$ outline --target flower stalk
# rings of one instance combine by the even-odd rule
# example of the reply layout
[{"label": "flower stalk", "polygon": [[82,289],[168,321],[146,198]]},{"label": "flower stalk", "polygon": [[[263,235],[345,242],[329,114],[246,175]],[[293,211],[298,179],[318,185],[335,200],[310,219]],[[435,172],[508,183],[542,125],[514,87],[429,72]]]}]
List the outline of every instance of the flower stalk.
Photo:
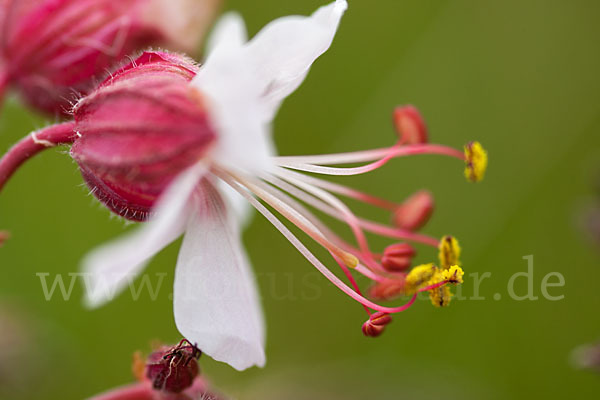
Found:
[{"label": "flower stalk", "polygon": [[74,129],[74,122],[67,122],[50,126],[41,130],[32,133],[20,141],[9,150],[0,160],[0,192],[7,181],[20,166],[29,159],[46,149],[62,145],[72,144],[76,136]]}]

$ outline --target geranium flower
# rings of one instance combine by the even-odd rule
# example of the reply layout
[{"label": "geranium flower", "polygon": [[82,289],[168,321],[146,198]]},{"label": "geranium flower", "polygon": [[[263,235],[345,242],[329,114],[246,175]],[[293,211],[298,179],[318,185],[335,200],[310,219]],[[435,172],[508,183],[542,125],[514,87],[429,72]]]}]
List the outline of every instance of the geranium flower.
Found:
[{"label": "geranium flower", "polygon": [[[235,14],[226,15],[214,31],[207,61],[200,69],[181,57],[163,53],[146,53],[114,74],[74,107],[74,121],[39,130],[15,146],[0,162],[0,187],[23,161],[46,147],[72,143],[71,153],[95,196],[116,213],[131,220],[148,221],[138,230],[91,253],[83,262],[89,277],[86,300],[91,307],[102,305],[139,273],[152,256],[185,232],[175,272],[174,305],[175,321],[180,332],[206,354],[240,370],[265,363],[263,317],[254,278],[239,235],[249,204],[265,217],[331,282],[364,307],[370,316],[362,331],[368,336],[378,336],[391,320],[390,314],[409,309],[420,292],[428,291],[435,306],[446,306],[452,297],[448,285],[461,283],[463,274],[458,264],[459,243],[449,235],[440,240],[409,230],[421,227],[431,214],[433,202],[429,192],[420,192],[400,205],[305,173],[349,176],[373,171],[394,158],[418,154],[441,154],[464,160],[466,177],[474,182],[482,179],[487,161],[486,153],[476,141],[467,145],[464,152],[439,145],[428,144],[424,122],[413,107],[399,107],[395,113],[399,140],[390,147],[349,153],[308,156],[276,156],[269,126],[282,101],[302,83],[315,59],[328,49],[348,3],[337,0],[308,17],[292,16],[273,21],[247,43],[244,22]],[[390,246],[380,255],[370,249],[364,231],[399,240],[410,241],[439,248],[440,263],[409,268],[415,250],[406,244]],[[410,295],[409,303],[396,307],[384,307],[362,296],[350,269],[371,279],[377,285],[394,283],[394,295]],[[350,282],[350,287],[333,273],[268,209],[265,203],[331,253]],[[335,194],[346,196],[391,211],[395,227],[357,217]],[[354,235],[358,246],[344,241],[298,200],[346,223]],[[359,167],[336,167],[331,165],[367,162]]]},{"label": "geranium flower", "polygon": [[85,94],[125,56],[149,46],[163,46],[171,50],[195,52],[221,0],[0,0],[0,98],[7,85],[15,87],[29,104],[46,112],[64,114],[69,112],[73,101],[77,95]]}]

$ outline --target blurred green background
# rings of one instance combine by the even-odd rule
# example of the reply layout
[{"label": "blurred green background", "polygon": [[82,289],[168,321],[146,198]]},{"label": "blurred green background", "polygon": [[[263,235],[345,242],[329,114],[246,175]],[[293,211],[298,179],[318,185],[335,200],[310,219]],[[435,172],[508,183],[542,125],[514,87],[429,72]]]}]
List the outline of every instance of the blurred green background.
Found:
[{"label": "blurred green background", "polygon": [[[361,149],[390,144],[394,138],[389,116],[395,104],[416,104],[427,120],[432,141],[457,147],[478,138],[490,152],[490,168],[483,184],[467,184],[458,161],[432,155],[400,159],[371,174],[342,180],[360,189],[399,201],[418,188],[430,188],[437,200],[436,214],[424,231],[435,236],[451,233],[461,240],[466,278],[462,293],[468,300],[454,301],[448,309],[436,309],[424,300],[398,316],[381,338],[367,339],[360,333],[365,311],[324,279],[263,218],[256,217],[244,237],[259,279],[268,325],[267,367],[240,373],[205,356],[200,362],[204,373],[221,391],[241,399],[516,399],[596,396],[600,389],[600,375],[575,369],[568,362],[572,348],[600,339],[599,243],[589,241],[579,224],[586,205],[592,201],[600,179],[600,2],[593,0],[486,0],[352,0],[331,50],[318,60],[304,85],[286,101],[274,125],[280,154],[307,154]],[[146,294],[136,303],[127,292],[100,310],[88,311],[81,305],[82,287],[76,284],[71,301],[45,300],[36,272],[76,273],[79,259],[91,248],[131,228],[108,214],[87,193],[76,167],[64,151],[48,151],[22,167],[0,196],[0,228],[12,231],[12,238],[0,251],[0,345],[0,373],[5,373],[0,399],[79,399],[134,380],[129,369],[134,350],[150,351],[150,341],[178,342],[169,296],[179,241],[161,253],[146,271],[152,274],[168,273],[156,302]],[[225,8],[240,10],[252,35],[276,16],[310,13],[324,1],[230,0]],[[16,98],[5,103],[0,120],[0,148],[4,150],[31,130],[50,122],[23,109]],[[506,284],[514,273],[527,270],[526,255],[534,255],[533,289],[538,301],[519,301],[509,298]],[[565,286],[548,289],[551,295],[565,297],[557,302],[542,298],[541,281],[549,271],[564,274]],[[480,286],[481,300],[469,300],[473,295],[473,273],[492,273]],[[389,217],[357,204],[356,210],[370,217],[385,220]],[[417,261],[434,260],[435,251],[422,247]],[[516,293],[527,293],[526,280],[518,278]],[[373,238],[372,247],[380,248],[389,242]]]}]

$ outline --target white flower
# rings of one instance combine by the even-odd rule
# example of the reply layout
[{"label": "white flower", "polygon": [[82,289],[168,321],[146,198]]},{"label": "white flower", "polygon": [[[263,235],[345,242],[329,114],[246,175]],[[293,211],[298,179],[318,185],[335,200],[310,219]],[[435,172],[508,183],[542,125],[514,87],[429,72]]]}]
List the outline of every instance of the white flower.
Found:
[{"label": "white flower", "polygon": [[[315,59],[328,49],[347,5],[346,0],[338,0],[307,17],[291,16],[273,21],[247,43],[243,21],[235,14],[226,15],[215,29],[208,59],[191,82],[205,105],[217,137],[216,145],[195,165],[179,175],[161,196],[151,220],[131,235],[97,250],[84,261],[84,268],[89,277],[87,299],[88,305],[99,306],[128,284],[152,256],[185,232],[175,274],[174,303],[175,321],[180,332],[205,353],[238,369],[264,365],[264,323],[254,278],[240,240],[240,232],[250,204],[273,224],[311,264],[343,292],[364,306],[370,318],[362,327],[367,336],[379,336],[391,318],[389,314],[402,312],[413,304],[419,292],[428,291],[435,306],[447,306],[452,295],[447,285],[461,283],[462,270],[456,265],[446,265],[448,260],[458,263],[459,246],[451,236],[442,240],[408,230],[406,226],[420,226],[429,216],[434,201],[428,196],[413,196],[401,205],[302,172],[325,175],[357,175],[375,170],[394,158],[420,154],[441,154],[466,162],[466,175],[469,180],[480,180],[487,164],[486,153],[477,142],[468,143],[464,152],[441,145],[427,143],[425,124],[414,107],[401,107],[396,110],[398,141],[389,147],[348,153],[277,157],[271,138],[270,125],[282,101],[302,83]],[[390,246],[382,252],[371,252],[364,230],[399,241],[406,240],[440,248],[441,270],[431,264],[416,267],[408,272],[414,251],[410,246]],[[350,287],[328,269],[263,203],[267,204],[331,254],[350,282]],[[381,306],[363,296],[349,268],[375,282],[376,293],[413,296],[407,303],[396,307]],[[358,217],[336,195],[348,197],[391,212],[397,226],[390,226]],[[343,240],[310,211],[306,204],[346,224],[352,231],[356,245]],[[357,167],[335,167],[331,164],[368,163]]]},{"label": "white flower", "polygon": [[[133,275],[139,274],[151,257],[185,232],[175,272],[174,311],[177,327],[185,337],[214,359],[228,363],[238,370],[265,363],[265,337],[263,317],[254,279],[240,239],[240,225],[245,213],[242,198],[229,187],[233,187],[253,201],[247,190],[273,200],[257,178],[277,169],[275,152],[270,133],[270,124],[281,102],[301,84],[315,59],[329,48],[347,4],[346,0],[338,0],[321,8],[309,17],[289,16],[273,21],[247,43],[244,22],[235,14],[227,14],[217,26],[209,45],[209,57],[192,83],[206,100],[213,127],[218,135],[218,142],[211,155],[177,177],[158,202],[152,219],[130,235],[95,250],[84,260],[83,267],[90,277],[85,301],[92,307],[101,305],[126,286]],[[306,224],[302,216],[290,216],[302,224]]]}]

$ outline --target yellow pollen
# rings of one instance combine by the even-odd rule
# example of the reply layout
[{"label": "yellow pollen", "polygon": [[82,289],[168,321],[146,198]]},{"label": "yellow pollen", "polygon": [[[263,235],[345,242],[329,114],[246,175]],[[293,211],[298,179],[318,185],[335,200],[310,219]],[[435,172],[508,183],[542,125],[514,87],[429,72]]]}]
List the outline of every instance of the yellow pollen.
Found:
[{"label": "yellow pollen", "polygon": [[429,291],[429,296],[432,303],[435,307],[444,307],[448,306],[450,302],[453,295],[450,290],[450,288],[447,284],[438,288]]},{"label": "yellow pollen", "polygon": [[465,173],[465,177],[472,182],[480,182],[484,177],[488,162],[488,158],[487,153],[479,142],[475,141],[476,142],[471,142],[464,146],[465,162],[466,162]]},{"label": "yellow pollen", "polygon": [[457,284],[463,283],[463,280],[464,272],[461,267],[457,265],[453,265],[448,269],[444,270],[441,272],[442,276],[442,280],[447,281],[450,283]]},{"label": "yellow pollen", "polygon": [[405,289],[407,294],[411,294],[417,291],[421,287],[426,286],[429,281],[437,274],[438,268],[431,263],[429,264],[425,264],[414,267],[407,275],[405,281]]},{"label": "yellow pollen", "polygon": [[459,257],[460,259],[461,249],[457,239],[450,235],[446,235],[441,239],[438,247],[439,251],[439,258],[442,269],[447,269],[454,265],[460,265]]},{"label": "yellow pollen", "polygon": [[453,295],[449,284],[458,284],[463,282],[464,271],[458,266],[454,265],[447,269],[441,270],[437,269],[433,277],[427,282],[426,286],[434,285],[443,282],[447,282],[444,285],[428,291],[431,302],[436,307],[444,307],[448,306]]}]

